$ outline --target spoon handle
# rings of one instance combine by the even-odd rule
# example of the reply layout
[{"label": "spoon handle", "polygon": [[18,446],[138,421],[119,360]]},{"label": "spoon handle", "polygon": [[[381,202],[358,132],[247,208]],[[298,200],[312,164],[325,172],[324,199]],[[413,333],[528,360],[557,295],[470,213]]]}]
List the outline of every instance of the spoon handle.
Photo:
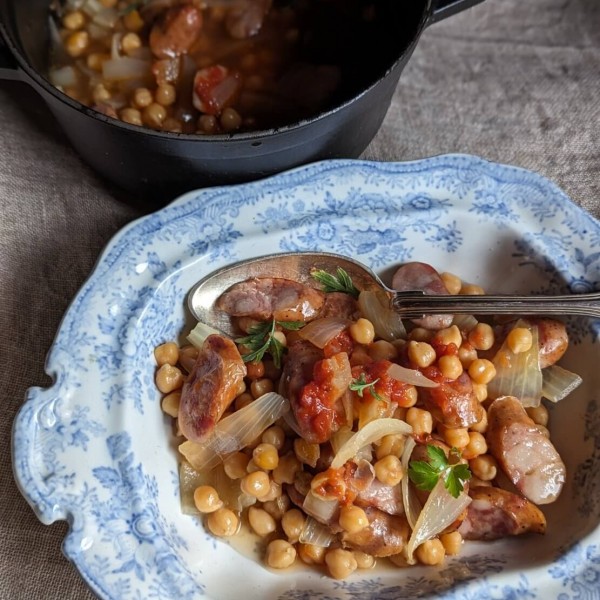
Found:
[{"label": "spoon handle", "polygon": [[492,295],[426,295],[421,292],[394,292],[392,296],[392,305],[395,311],[405,318],[420,318],[427,314],[498,314],[507,315],[511,314],[524,315],[576,315],[600,318],[600,293],[546,296]]}]

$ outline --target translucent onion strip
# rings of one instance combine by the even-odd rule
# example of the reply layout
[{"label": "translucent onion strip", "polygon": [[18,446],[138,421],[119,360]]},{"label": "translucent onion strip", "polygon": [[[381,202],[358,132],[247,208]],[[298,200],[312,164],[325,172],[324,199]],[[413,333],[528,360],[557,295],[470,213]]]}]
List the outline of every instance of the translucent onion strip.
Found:
[{"label": "translucent onion strip", "polygon": [[303,327],[299,332],[299,337],[310,342],[317,347],[322,349],[333,339],[349,326],[350,322],[349,320],[336,317],[328,317],[313,320]]},{"label": "translucent onion strip", "polygon": [[522,321],[518,321],[514,326],[530,329],[532,336],[532,345],[528,351],[517,353],[512,352],[505,341],[492,360],[496,369],[496,375],[488,384],[488,396],[493,399],[503,396],[513,396],[519,399],[525,408],[539,406],[542,394],[542,371],[539,365],[539,353],[538,330],[536,326],[529,327]]},{"label": "translucent onion strip", "polygon": [[228,455],[245,447],[288,411],[290,407],[288,400],[274,392],[265,394],[246,406],[218,422],[206,441],[199,443],[188,440],[179,446],[179,451],[196,470],[211,469],[221,462]]},{"label": "translucent onion strip", "polygon": [[410,565],[415,563],[414,552],[419,545],[443,531],[457,519],[471,502],[469,495],[464,490],[456,499],[449,493],[445,486],[444,480],[441,476],[430,494],[423,508],[420,513],[406,548],[407,561]]},{"label": "translucent onion strip", "polygon": [[376,336],[390,342],[399,339],[406,339],[406,330],[400,317],[390,306],[389,298],[385,292],[365,291],[360,292],[358,300],[359,307],[363,316],[369,320],[373,324]]},{"label": "translucent onion strip", "polygon": [[336,500],[331,500],[325,499],[309,491],[305,497],[302,507],[305,513],[320,522],[326,524],[332,521],[336,516],[339,510],[339,502]]},{"label": "translucent onion strip", "polygon": [[356,433],[344,443],[336,454],[331,464],[332,469],[336,469],[342,467],[347,461],[355,457],[360,450],[387,435],[398,435],[396,434],[408,435],[412,433],[412,427],[402,420],[393,418],[384,418],[370,422],[363,428]]},{"label": "translucent onion strip", "polygon": [[542,386],[542,396],[552,402],[556,403],[568,396],[573,391],[582,383],[582,378],[577,374],[557,365],[552,365],[542,370],[543,383]]},{"label": "translucent onion strip", "polygon": [[415,528],[418,517],[422,509],[422,506],[412,486],[408,475],[409,463],[412,453],[416,445],[415,440],[409,436],[406,440],[401,460],[403,471],[403,477],[401,481],[401,485],[403,501],[406,517],[411,529]]},{"label": "translucent onion strip", "polygon": [[219,331],[202,322],[198,322],[192,331],[188,334],[187,339],[192,345],[199,349],[201,349],[206,339],[210,335],[215,334],[222,335]]},{"label": "translucent onion strip", "polygon": [[409,369],[394,363],[388,368],[387,373],[392,378],[405,383],[417,386],[431,388],[438,387],[439,384],[429,379],[419,371],[415,369]]},{"label": "translucent onion strip", "polygon": [[327,526],[319,522],[315,519],[309,516],[306,520],[305,525],[299,537],[299,543],[308,544],[321,547],[329,547],[335,539],[335,536]]}]

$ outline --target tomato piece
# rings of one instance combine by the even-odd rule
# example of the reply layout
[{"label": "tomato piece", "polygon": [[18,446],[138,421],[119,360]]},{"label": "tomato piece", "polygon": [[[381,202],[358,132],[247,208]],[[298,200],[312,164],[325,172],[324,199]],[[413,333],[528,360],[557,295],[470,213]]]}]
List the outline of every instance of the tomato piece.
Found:
[{"label": "tomato piece", "polygon": [[241,86],[239,74],[230,72],[227,68],[221,65],[214,65],[209,67],[198,70],[194,78],[193,91],[193,103],[195,108],[204,114],[215,115],[219,115],[224,108],[232,104],[238,96]]}]

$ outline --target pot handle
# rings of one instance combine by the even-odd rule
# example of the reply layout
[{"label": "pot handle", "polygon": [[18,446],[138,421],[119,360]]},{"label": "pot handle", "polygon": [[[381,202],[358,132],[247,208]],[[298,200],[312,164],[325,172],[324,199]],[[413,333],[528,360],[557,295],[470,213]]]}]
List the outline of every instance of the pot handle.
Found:
[{"label": "pot handle", "polygon": [[21,72],[16,61],[4,40],[2,23],[0,21],[0,80],[11,80],[22,81]]},{"label": "pot handle", "polygon": [[431,14],[428,24],[432,24],[444,19],[478,4],[484,0],[433,0]]}]

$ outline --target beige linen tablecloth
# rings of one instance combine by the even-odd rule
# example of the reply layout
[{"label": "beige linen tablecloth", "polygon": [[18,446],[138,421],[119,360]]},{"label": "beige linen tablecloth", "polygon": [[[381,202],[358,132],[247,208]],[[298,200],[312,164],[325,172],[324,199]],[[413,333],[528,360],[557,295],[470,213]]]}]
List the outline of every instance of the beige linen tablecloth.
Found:
[{"label": "beige linen tablecloth", "polygon": [[[462,152],[531,169],[553,180],[577,203],[600,218],[600,3],[596,0],[489,0],[426,31],[402,77],[383,127],[363,157],[391,161],[420,158],[447,152]],[[66,307],[91,270],[103,246],[118,229],[149,209],[127,204],[127,195],[108,186],[89,170],[73,152],[40,99],[25,84],[0,82],[0,367],[2,374],[0,424],[0,598],[12,600],[33,599],[60,600],[93,598],[74,567],[61,555],[61,542],[67,531],[66,523],[42,526],[18,491],[12,476],[10,443],[12,422],[28,387],[50,383],[44,372],[44,359]]]}]

